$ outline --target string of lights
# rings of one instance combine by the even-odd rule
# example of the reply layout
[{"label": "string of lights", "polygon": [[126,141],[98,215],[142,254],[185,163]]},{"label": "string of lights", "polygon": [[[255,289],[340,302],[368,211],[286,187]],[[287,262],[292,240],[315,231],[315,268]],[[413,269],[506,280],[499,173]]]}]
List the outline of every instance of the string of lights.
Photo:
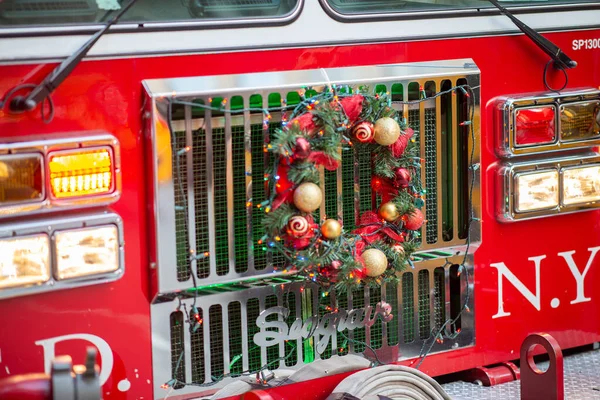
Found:
[{"label": "string of lights", "polygon": [[[471,244],[471,224],[478,219],[474,215],[472,200],[475,183],[475,171],[479,166],[474,164],[475,148],[475,131],[472,123],[474,118],[475,107],[473,90],[479,87],[472,88],[467,86],[467,95],[469,107],[469,117],[468,124],[463,124],[463,126],[469,126],[469,130],[472,142],[469,165],[472,172],[470,181],[468,201],[469,215],[469,220],[467,226],[467,230],[466,245],[464,253],[463,260],[459,266],[458,273],[463,269],[466,281],[465,300],[460,310],[454,318],[447,319],[437,330],[434,328],[430,331],[430,336],[422,345],[419,356],[411,365],[416,362],[415,368],[419,369],[425,359],[432,349],[436,342],[442,343],[444,338],[442,332],[446,332],[446,338],[453,339],[457,337],[461,330],[456,328],[456,323],[461,317],[464,312],[470,312],[468,305],[470,301],[470,294],[469,273],[468,269],[465,265],[468,257]],[[452,264],[446,259],[445,267]],[[447,329],[450,325],[451,329]]]},{"label": "string of lights", "polygon": [[[473,123],[475,108],[474,91],[481,86],[472,87],[466,84],[456,86],[428,97],[421,86],[420,91],[422,97],[418,100],[404,101],[390,100],[390,104],[418,104],[449,93],[454,93],[459,90],[466,96],[469,109],[469,119],[460,123],[461,126],[469,126],[472,143],[469,166],[472,171],[468,198],[469,218],[467,229],[466,246],[463,260],[459,267],[459,274],[463,271],[467,282],[463,305],[458,314],[453,318],[447,319],[438,329],[434,328],[430,331],[430,336],[423,344],[418,358],[411,365],[416,362],[415,368],[419,369],[426,356],[431,352],[435,343],[445,338],[454,339],[460,334],[460,329],[456,329],[456,323],[464,312],[470,312],[468,305],[470,301],[469,273],[466,264],[471,242],[470,232],[472,223],[477,220],[474,214],[472,199],[475,182],[475,171],[478,166],[473,164],[475,153],[475,133]],[[175,132],[172,127],[173,105],[181,105],[224,113],[239,114],[247,112],[263,114],[263,125],[268,126],[272,112],[281,112],[284,116],[282,120],[282,127],[288,122],[287,112],[291,109],[283,100],[281,107],[273,107],[263,108],[251,107],[235,109],[226,108],[227,99],[221,102],[220,107],[199,103],[179,100],[172,98],[169,102],[168,113],[167,117],[172,143],[175,143]],[[285,355],[269,362],[256,370],[247,370],[237,373],[230,373],[219,376],[213,376],[210,382],[203,383],[185,382],[178,379],[181,362],[185,353],[184,349],[180,354],[171,380],[165,383],[162,387],[171,389],[175,386],[185,386],[210,387],[227,378],[253,375],[270,368],[274,364],[287,360],[298,348],[292,343],[292,350]],[[175,151],[176,157],[176,167],[177,180],[176,185],[183,201],[186,214],[185,222],[187,231],[188,217],[187,198],[182,180],[182,173],[179,157],[192,150],[189,145]],[[341,86],[329,85],[330,93],[324,92],[310,98],[305,98],[301,92],[302,101],[294,107],[291,117],[295,117],[300,110],[321,98],[330,97],[336,88],[342,88]],[[183,307],[191,333],[202,325],[202,321],[194,318],[199,315],[196,307],[197,297],[197,291],[193,290],[192,316],[183,303]],[[196,279],[196,273],[192,269],[193,261],[210,257],[209,252],[197,252],[191,248],[188,266],[194,289],[198,287]],[[382,364],[375,352],[366,342],[349,338],[339,332],[346,340],[369,348],[375,355],[378,365]],[[312,337],[317,327],[314,323],[308,338]],[[178,297],[179,305],[176,309],[180,310],[182,306],[181,298]],[[446,259],[445,267],[452,264]],[[241,357],[234,357],[234,363],[240,359]],[[290,296],[285,296],[288,303]],[[413,263],[409,261],[410,265],[414,268]],[[336,101],[339,96],[335,94]],[[265,205],[261,203],[258,208]],[[257,382],[263,384],[268,382]],[[270,177],[265,176],[265,180]]]}]

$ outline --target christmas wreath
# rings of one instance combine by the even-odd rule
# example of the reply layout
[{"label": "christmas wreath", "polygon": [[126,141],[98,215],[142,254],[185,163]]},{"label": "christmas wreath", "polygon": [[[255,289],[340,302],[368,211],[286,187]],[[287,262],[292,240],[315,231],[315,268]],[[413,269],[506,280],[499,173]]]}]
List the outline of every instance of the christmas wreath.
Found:
[{"label": "christmas wreath", "polygon": [[[334,284],[337,290],[350,290],[363,283],[369,286],[378,286],[384,282],[397,281],[399,274],[410,262],[411,255],[418,247],[420,231],[424,218],[420,209],[425,204],[419,178],[420,164],[419,148],[412,131],[391,106],[389,95],[369,94],[366,88],[358,94],[338,94],[331,88],[300,103],[287,121],[286,112],[282,116],[282,125],[265,146],[265,151],[274,154],[273,170],[264,176],[269,183],[270,197],[257,206],[265,211],[262,221],[265,235],[260,242],[269,251],[280,253],[286,258],[286,270],[296,271],[325,286]],[[347,232],[338,219],[330,218],[320,222],[314,213],[323,203],[319,172],[320,166],[332,172],[340,167],[341,151],[348,151],[354,147],[371,153],[372,166],[371,188],[380,200],[378,209],[362,212],[356,228]]]}]

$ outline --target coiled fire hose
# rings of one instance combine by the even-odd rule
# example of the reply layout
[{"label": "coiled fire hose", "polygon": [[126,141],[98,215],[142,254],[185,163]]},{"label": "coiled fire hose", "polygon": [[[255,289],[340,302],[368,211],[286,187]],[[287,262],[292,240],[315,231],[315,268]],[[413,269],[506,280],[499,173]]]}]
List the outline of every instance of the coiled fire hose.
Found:
[{"label": "coiled fire hose", "polygon": [[451,398],[434,379],[416,369],[398,365],[385,365],[360,371],[345,378],[334,390],[327,400],[369,400],[392,399],[431,400],[451,400]]}]

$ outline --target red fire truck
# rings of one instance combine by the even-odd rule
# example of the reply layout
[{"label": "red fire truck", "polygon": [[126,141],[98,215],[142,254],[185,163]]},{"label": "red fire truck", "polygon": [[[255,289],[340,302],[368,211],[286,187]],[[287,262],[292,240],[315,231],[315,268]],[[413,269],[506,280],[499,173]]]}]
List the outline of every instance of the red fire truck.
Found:
[{"label": "red fire truck", "polygon": [[[592,0],[491,1],[481,0],[223,0],[0,0],[0,393],[9,398],[82,398],[100,388],[103,399],[210,398],[216,393],[279,399],[325,399],[346,376],[377,363],[412,366],[433,377],[517,360],[524,339],[534,333],[549,333],[564,350],[600,342],[600,152],[600,5]],[[416,179],[422,186],[420,209],[427,222],[410,235],[418,247],[392,281],[340,290],[299,273],[264,240],[263,224],[273,154],[267,148],[299,107],[311,107],[322,94],[343,97],[358,93],[385,100],[403,128],[410,127],[420,160]],[[320,167],[318,174],[323,200],[314,212],[316,224],[333,215],[348,231],[358,227],[361,213],[382,205],[372,181],[372,154],[352,147],[340,154],[336,171]],[[83,365],[88,348],[96,349],[96,372],[89,352],[87,369],[74,382],[66,355]],[[372,311],[382,318],[354,322]],[[598,391],[571,398],[598,398]]]}]

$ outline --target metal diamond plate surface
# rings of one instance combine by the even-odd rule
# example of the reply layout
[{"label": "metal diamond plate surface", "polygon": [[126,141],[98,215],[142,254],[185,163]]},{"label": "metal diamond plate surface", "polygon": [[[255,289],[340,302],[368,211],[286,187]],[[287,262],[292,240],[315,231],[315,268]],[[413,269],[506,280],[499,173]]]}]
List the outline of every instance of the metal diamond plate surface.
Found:
[{"label": "metal diamond plate surface", "polygon": [[[564,364],[565,399],[572,400],[600,400],[600,350],[596,350],[564,357]],[[520,381],[515,381],[491,387],[485,387],[466,382],[453,382],[448,384],[444,384],[443,387],[450,396],[456,400],[520,400]],[[538,363],[542,371],[548,362]]]}]

